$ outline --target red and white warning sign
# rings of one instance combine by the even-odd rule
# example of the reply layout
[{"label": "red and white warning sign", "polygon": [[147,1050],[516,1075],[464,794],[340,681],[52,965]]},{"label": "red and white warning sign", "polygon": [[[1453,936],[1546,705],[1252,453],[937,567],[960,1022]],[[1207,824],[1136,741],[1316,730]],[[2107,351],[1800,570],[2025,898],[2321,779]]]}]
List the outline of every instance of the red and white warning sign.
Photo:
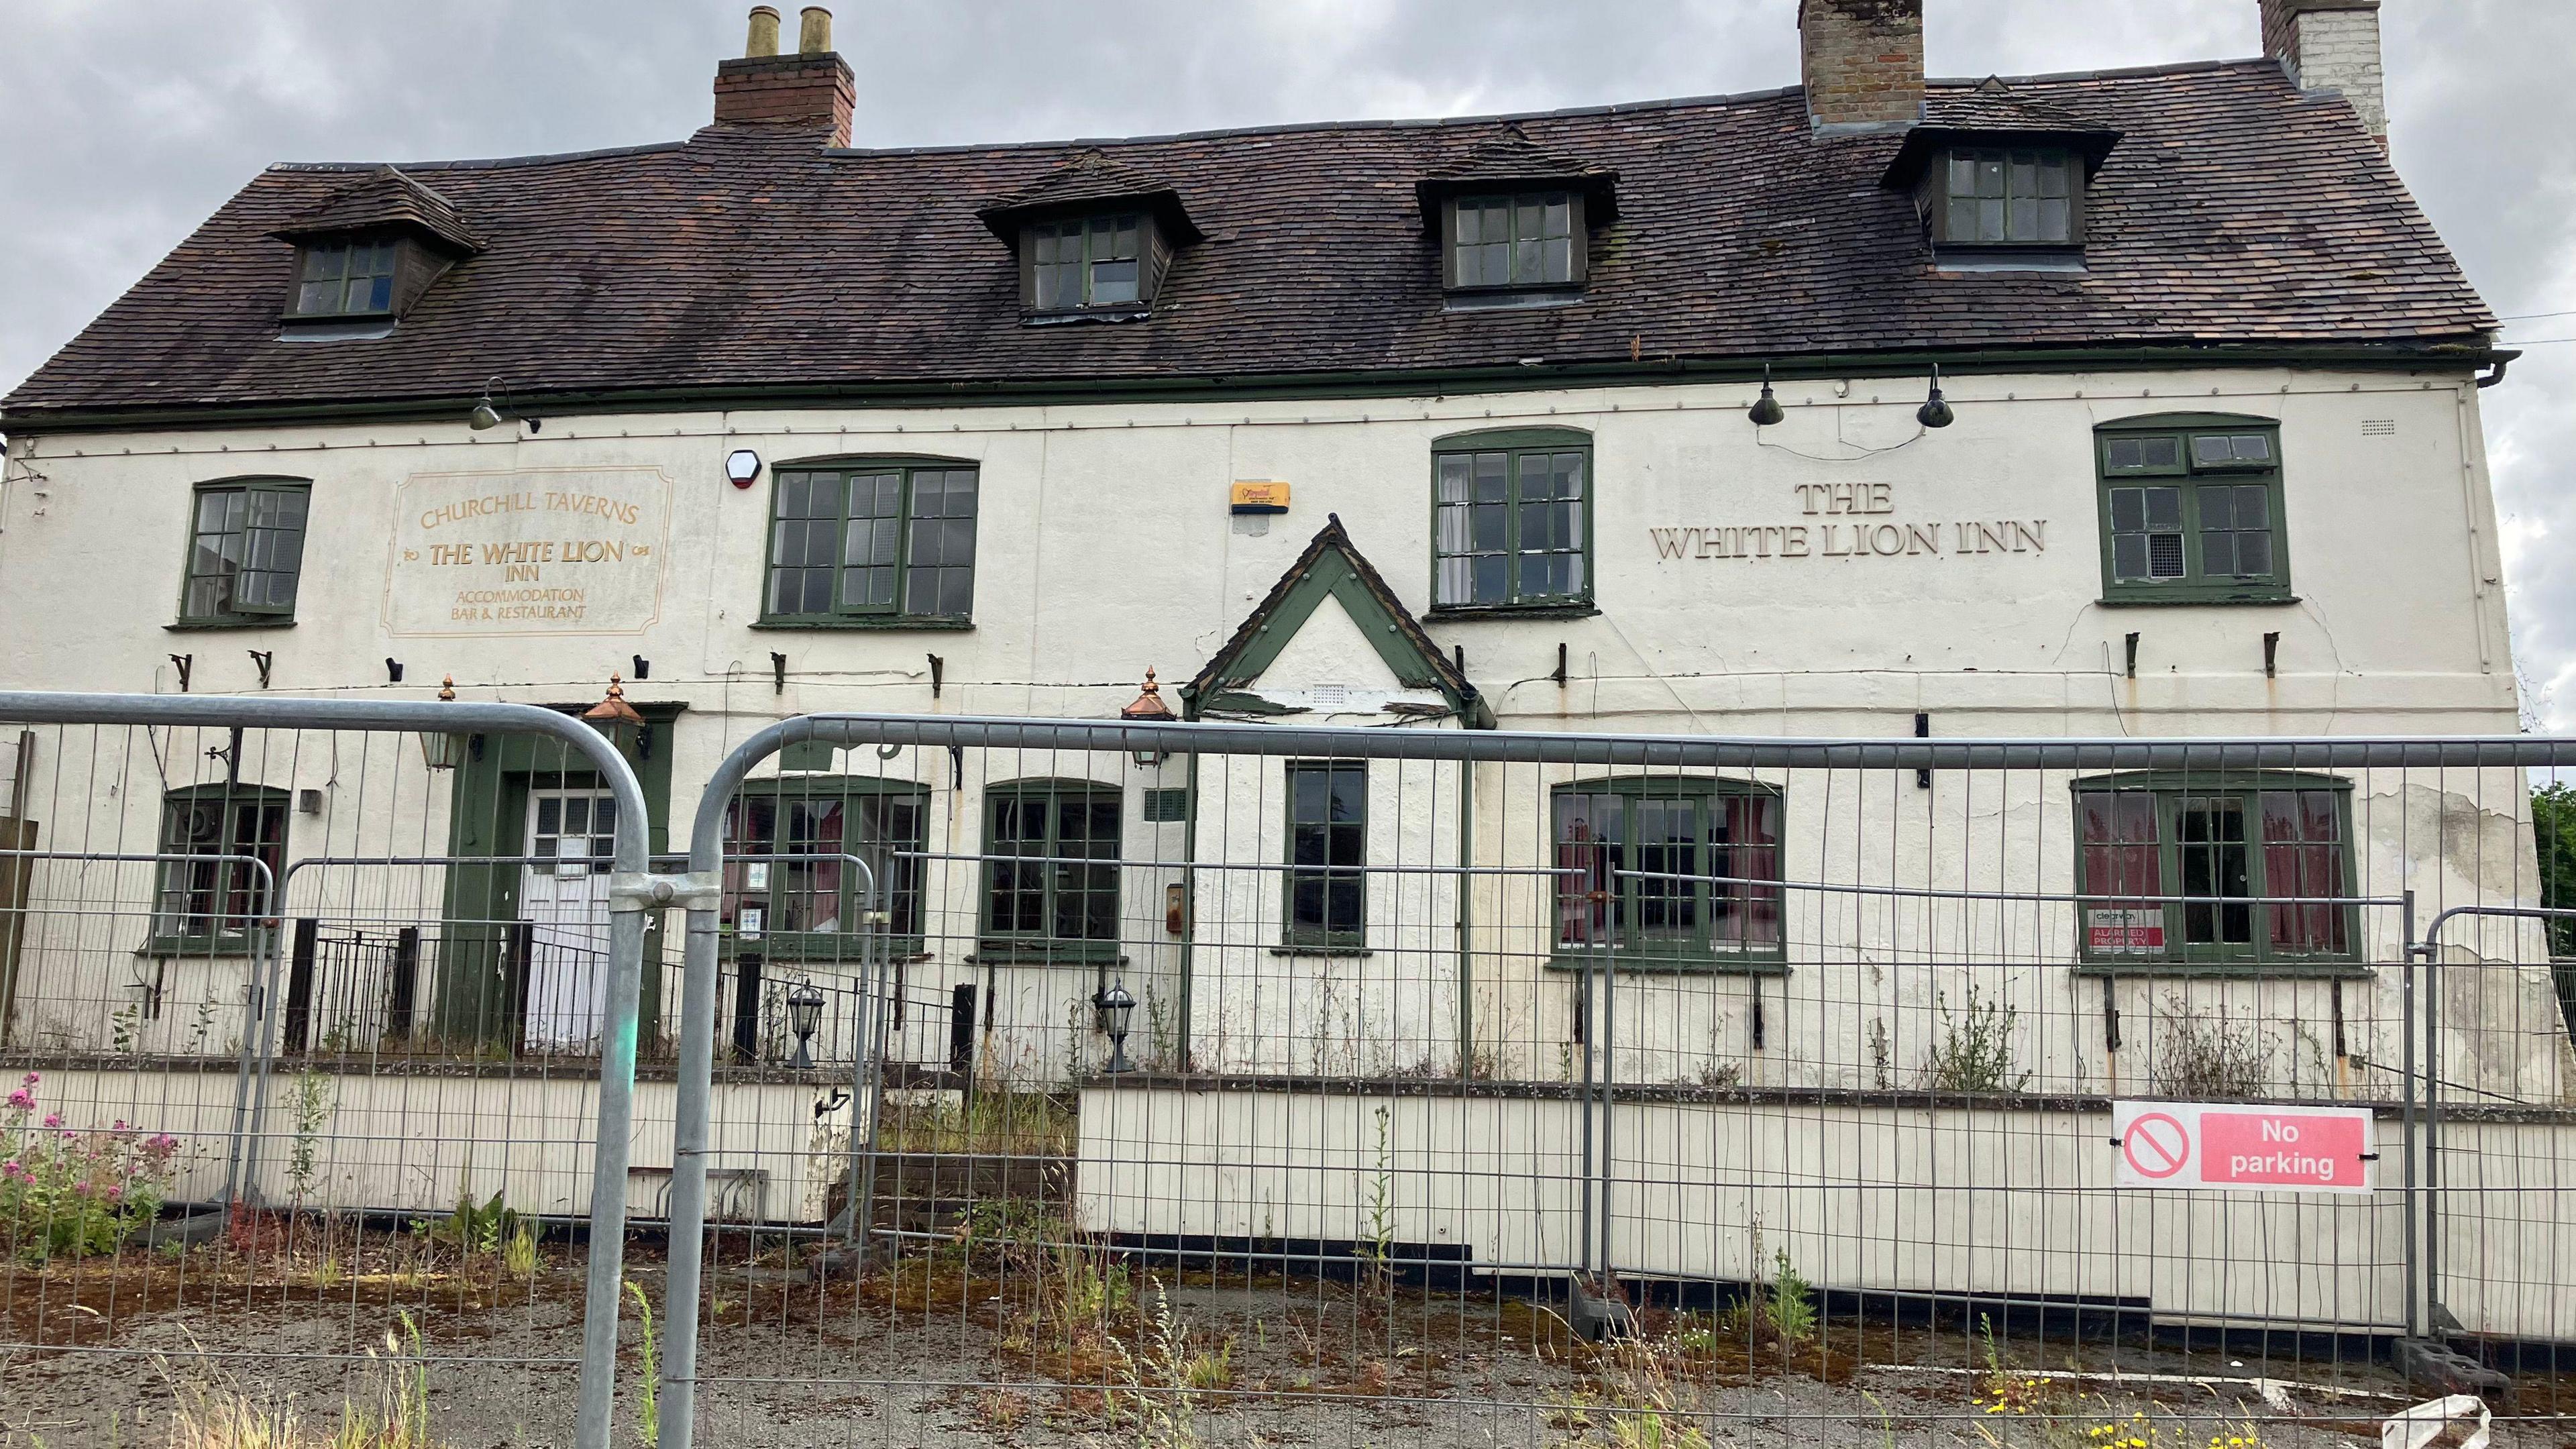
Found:
[{"label": "red and white warning sign", "polygon": [[2114,1102],[2111,1138],[2116,1153],[2115,1184],[2122,1187],[2220,1189],[2241,1191],[2370,1192],[2377,1151],[2373,1112],[2363,1108],[2271,1108],[2144,1101]]}]

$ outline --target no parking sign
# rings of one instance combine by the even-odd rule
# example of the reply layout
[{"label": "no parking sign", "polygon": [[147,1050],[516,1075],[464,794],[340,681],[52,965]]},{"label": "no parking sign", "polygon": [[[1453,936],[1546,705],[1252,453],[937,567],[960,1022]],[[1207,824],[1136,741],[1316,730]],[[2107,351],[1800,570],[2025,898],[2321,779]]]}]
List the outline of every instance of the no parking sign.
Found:
[{"label": "no parking sign", "polygon": [[2115,1101],[2111,1141],[2117,1157],[2114,1182],[2119,1187],[2368,1193],[2377,1156],[2373,1112],[2354,1108],[2273,1108],[2163,1102]]}]

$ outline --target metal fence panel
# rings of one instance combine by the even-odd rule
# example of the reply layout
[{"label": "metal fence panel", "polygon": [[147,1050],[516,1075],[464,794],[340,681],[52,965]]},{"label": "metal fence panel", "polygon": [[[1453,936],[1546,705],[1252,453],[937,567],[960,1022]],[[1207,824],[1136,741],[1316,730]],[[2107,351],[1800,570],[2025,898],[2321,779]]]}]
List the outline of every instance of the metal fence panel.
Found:
[{"label": "metal fence panel", "polygon": [[[643,902],[619,898],[646,870],[645,799],[619,742],[568,715],[527,706],[0,693],[0,734],[14,741],[0,830],[1,1069],[9,1078],[0,1155],[0,1343],[37,1361],[180,1356],[252,1383],[302,1388],[463,1363],[534,1386],[580,1369],[578,1401],[520,1390],[552,1436],[602,1446],[609,1436],[635,1077]],[[494,822],[524,816],[550,860],[489,839]],[[515,908],[577,890],[588,909],[576,917]],[[103,1390],[92,1418],[123,1412]]]},{"label": "metal fence panel", "polygon": [[[700,805],[697,872],[722,849],[791,846],[720,829],[747,801],[880,802],[869,856],[887,885],[856,936],[887,949],[883,989],[829,980],[848,933],[777,939],[781,895],[734,880],[692,914],[684,1012],[662,1441],[755,1434],[797,1401],[857,1394],[851,1438],[910,1443],[917,1413],[964,1437],[1112,1433],[1168,1444],[1272,1433],[1639,1443],[1791,1423],[2037,1441],[2125,1425],[2302,1443],[2298,1421],[2371,1422],[2422,1382],[2425,1345],[2462,1350],[2508,1382],[2526,1422],[2566,1423],[2576,1230],[2555,1202],[2576,1159],[2576,1070],[2545,917],[2458,916],[2431,960],[2420,927],[2453,906],[2555,907],[2559,742],[2531,740],[1793,741],[816,716],[774,726],[738,750]],[[2371,1185],[2360,1193],[2123,1187],[2110,1108],[2141,1099],[2256,1114],[2359,1111]],[[765,969],[856,992],[885,1028],[849,1118],[819,1078],[810,1103],[723,1095],[722,985],[756,943]],[[863,1200],[826,1199],[799,1223],[691,1231],[689,1170],[754,1171],[759,1154],[689,1143],[775,1140],[809,1111],[818,1127],[768,1160],[859,1148]]]}]

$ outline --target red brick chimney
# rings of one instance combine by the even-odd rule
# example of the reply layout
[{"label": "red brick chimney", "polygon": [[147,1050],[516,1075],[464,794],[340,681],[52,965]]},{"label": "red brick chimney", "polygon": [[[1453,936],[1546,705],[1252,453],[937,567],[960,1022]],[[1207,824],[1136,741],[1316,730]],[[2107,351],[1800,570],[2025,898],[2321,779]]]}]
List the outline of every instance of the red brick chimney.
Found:
[{"label": "red brick chimney", "polygon": [[854,76],[847,64],[831,48],[831,13],[820,6],[806,7],[801,14],[798,54],[778,55],[780,16],[774,8],[764,5],[751,9],[745,57],[720,61],[714,85],[714,121],[719,125],[782,125],[828,132],[825,144],[845,147],[849,142],[855,95]]},{"label": "red brick chimney", "polygon": [[2366,130],[2386,148],[2387,133],[2378,18],[2380,0],[2258,0],[2265,53],[2279,61],[2291,79],[2306,92],[2339,92],[2353,107]]},{"label": "red brick chimney", "polygon": [[1817,134],[1857,134],[1908,129],[1922,120],[1925,85],[1922,0],[1800,0],[1802,81],[1812,126]]}]

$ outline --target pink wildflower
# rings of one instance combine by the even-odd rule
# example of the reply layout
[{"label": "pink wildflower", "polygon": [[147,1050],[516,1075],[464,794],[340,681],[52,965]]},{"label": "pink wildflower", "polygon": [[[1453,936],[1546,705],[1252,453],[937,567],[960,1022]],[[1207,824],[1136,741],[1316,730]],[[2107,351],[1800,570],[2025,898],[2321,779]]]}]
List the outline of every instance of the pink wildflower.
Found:
[{"label": "pink wildflower", "polygon": [[11,1093],[7,1099],[7,1106],[14,1110],[30,1110],[34,1105],[34,1096],[28,1091],[22,1088]]},{"label": "pink wildflower", "polygon": [[106,1188],[104,1196],[106,1201],[112,1204],[117,1202],[121,1199],[123,1188],[118,1185],[111,1185]]},{"label": "pink wildflower", "polygon": [[50,1113],[43,1120],[43,1126],[48,1129],[60,1129],[64,1123],[60,1113]]},{"label": "pink wildflower", "polygon": [[117,1132],[125,1132],[128,1128],[128,1123],[123,1119],[117,1119],[113,1122],[111,1130]]},{"label": "pink wildflower", "polygon": [[179,1140],[170,1134],[162,1133],[148,1139],[144,1145],[146,1149],[155,1152],[167,1152],[175,1150]]},{"label": "pink wildflower", "polygon": [[41,1079],[38,1073],[30,1071],[22,1078],[22,1085],[31,1088],[39,1084]]},{"label": "pink wildflower", "polygon": [[26,1168],[16,1159],[10,1159],[0,1163],[0,1177],[17,1178],[26,1178],[30,1176]]}]

